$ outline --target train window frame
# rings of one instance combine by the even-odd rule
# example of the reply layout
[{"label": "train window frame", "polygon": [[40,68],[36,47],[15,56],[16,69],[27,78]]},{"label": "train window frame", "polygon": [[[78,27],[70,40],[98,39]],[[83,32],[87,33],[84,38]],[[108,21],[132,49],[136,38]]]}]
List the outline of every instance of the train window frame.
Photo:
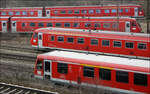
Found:
[{"label": "train window frame", "polygon": [[80,23],[73,23],[73,27],[79,27],[80,25]]},{"label": "train window frame", "polygon": [[12,16],[14,13],[15,12],[8,12],[8,15]]},{"label": "train window frame", "polygon": [[[74,38],[72,37],[67,37],[67,42],[70,43],[74,43]],[[69,38],[72,39],[70,42]]]},{"label": "train window frame", "polygon": [[21,26],[24,27],[27,25],[24,23],[23,22]]},{"label": "train window frame", "polygon": [[34,13],[33,11],[28,12],[31,14],[29,15],[32,15],[33,17]]},{"label": "train window frame", "polygon": [[94,67],[84,66],[83,67],[83,76],[85,77],[94,78],[94,74],[95,70],[94,71],[95,68]]},{"label": "train window frame", "polygon": [[84,27],[89,28],[87,27],[91,27],[91,23],[87,22],[85,24],[84,22]]},{"label": "train window frame", "polygon": [[31,22],[30,24],[29,22],[30,27],[35,27],[35,23]]},{"label": "train window frame", "polygon": [[62,10],[61,9],[60,14],[66,14],[66,10]]},{"label": "train window frame", "polygon": [[20,12],[18,11],[14,14],[16,15],[20,15]]},{"label": "train window frame", "polygon": [[[134,79],[133,79],[134,81],[133,81],[134,82],[134,85],[138,85],[138,86],[145,86],[145,87],[148,86],[148,77],[147,74],[142,74],[142,73],[134,73],[133,76]],[[143,79],[140,77],[143,76]],[[138,76],[138,77],[137,77]],[[141,79],[142,79],[142,80]],[[141,82],[142,81],[142,82]]]},{"label": "train window frame", "polygon": [[47,23],[46,26],[49,27],[53,27],[53,23]]},{"label": "train window frame", "polygon": [[27,13],[28,12],[24,11],[23,10],[22,15],[27,15]]},{"label": "train window frame", "polygon": [[38,70],[42,70],[43,68],[43,63],[42,65],[43,61],[43,60],[38,59],[37,61],[36,68]]},{"label": "train window frame", "polygon": [[[122,42],[120,41],[113,41],[113,47],[121,48],[122,46]],[[118,47],[118,43],[117,44],[116,46],[115,43],[115,42],[121,42],[120,43]]]},{"label": "train window frame", "polygon": [[112,8],[111,13],[117,13],[117,9],[113,9]]},{"label": "train window frame", "polygon": [[[60,23],[55,23],[55,27],[61,27],[63,25]],[[59,25],[58,26],[58,24],[59,24]]]},{"label": "train window frame", "polygon": [[6,12],[1,12],[1,15],[4,16],[6,15]]},{"label": "train window frame", "polygon": [[[134,49],[134,42],[125,42],[125,48],[132,49]],[[132,43],[133,45],[133,47],[127,47],[127,43]]]},{"label": "train window frame", "polygon": [[96,9],[95,12],[96,14],[100,14],[101,12],[101,10],[100,9]]},{"label": "train window frame", "polygon": [[85,40],[85,38],[77,38],[77,43],[82,44],[84,44]]},{"label": "train window frame", "polygon": [[38,27],[44,27],[44,23],[38,23]]},{"label": "train window frame", "polygon": [[108,29],[112,26],[111,25],[110,23],[103,23],[103,28]]},{"label": "train window frame", "polygon": [[109,69],[99,68],[99,79],[102,80],[109,80],[107,81],[111,80],[111,70]]},{"label": "train window frame", "polygon": [[83,14],[87,14],[87,10],[81,10],[82,15]]},{"label": "train window frame", "polygon": [[79,14],[80,12],[80,10],[74,10],[75,15],[76,14]]},{"label": "train window frame", "polygon": [[117,29],[119,26],[119,22],[113,22],[112,24],[112,28],[115,29]]},{"label": "train window frame", "polygon": [[64,36],[57,36],[57,41],[60,42],[64,42]]},{"label": "train window frame", "polygon": [[68,64],[64,63],[62,63],[58,62],[57,65],[57,72],[63,74],[67,74],[68,72]]},{"label": "train window frame", "polygon": [[50,41],[55,41],[55,36],[50,36]]},{"label": "train window frame", "polygon": [[64,27],[71,27],[71,24],[69,23],[64,23]]},{"label": "train window frame", "polygon": [[[95,46],[99,45],[99,40],[97,39],[91,39],[90,42],[91,45],[97,45]],[[95,41],[96,41],[96,42],[95,43]]]},{"label": "train window frame", "polygon": [[105,9],[104,12],[105,13],[110,13],[110,10],[109,9]]},{"label": "train window frame", "polygon": [[88,10],[89,15],[90,14],[94,14],[94,10],[93,9],[89,9],[91,10]]},{"label": "train window frame", "polygon": [[68,10],[68,14],[73,14],[73,10]]},{"label": "train window frame", "polygon": [[[140,50],[146,50],[147,48],[147,43],[142,43],[138,43],[137,48]],[[145,47],[139,48],[139,46],[140,44],[145,45]]]},{"label": "train window frame", "polygon": [[[110,45],[110,40],[108,40],[102,39],[102,43],[101,41],[102,45],[102,46],[107,47],[111,46]],[[107,43],[105,45],[105,42],[109,42]]]},{"label": "train window frame", "polygon": [[120,70],[116,70],[116,82],[123,83],[129,83],[129,72]]},{"label": "train window frame", "polygon": [[99,23],[94,23],[94,27],[96,28],[100,28],[101,26],[101,24]]}]

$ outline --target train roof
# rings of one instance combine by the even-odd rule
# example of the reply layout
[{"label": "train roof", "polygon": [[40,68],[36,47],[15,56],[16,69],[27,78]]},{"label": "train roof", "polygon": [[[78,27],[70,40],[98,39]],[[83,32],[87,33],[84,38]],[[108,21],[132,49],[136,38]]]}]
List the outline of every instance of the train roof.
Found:
[{"label": "train roof", "polygon": [[33,32],[39,32],[52,34],[63,35],[79,36],[84,37],[89,37],[100,38],[98,37],[104,38],[115,39],[124,40],[139,41],[150,42],[150,34],[138,34],[140,33],[136,34],[132,33],[117,32],[113,31],[115,32],[109,31],[93,30],[89,31],[89,30],[78,29],[74,29],[60,28],[55,28],[51,27],[49,28],[43,28],[37,29]]},{"label": "train roof", "polygon": [[72,52],[62,51],[52,51],[54,52],[43,53],[45,54],[38,55],[38,58],[50,59],[53,60],[62,61],[79,64],[81,65],[97,67],[101,66],[109,69],[120,69],[125,70],[142,72],[149,73],[150,75],[150,61],[148,60],[133,59],[129,58],[116,57],[112,56],[99,55],[83,53]]}]

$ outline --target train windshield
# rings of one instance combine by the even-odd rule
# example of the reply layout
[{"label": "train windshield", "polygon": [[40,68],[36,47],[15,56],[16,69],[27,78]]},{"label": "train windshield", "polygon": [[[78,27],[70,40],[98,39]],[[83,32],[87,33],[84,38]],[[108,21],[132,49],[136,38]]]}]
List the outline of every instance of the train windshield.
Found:
[{"label": "train windshield", "polygon": [[36,33],[34,33],[33,38],[37,38],[38,36],[38,34]]},{"label": "train windshield", "polygon": [[37,60],[37,64],[36,68],[37,70],[41,70],[42,68],[42,60]]},{"label": "train windshield", "polygon": [[142,11],[142,8],[138,8],[139,11]]}]

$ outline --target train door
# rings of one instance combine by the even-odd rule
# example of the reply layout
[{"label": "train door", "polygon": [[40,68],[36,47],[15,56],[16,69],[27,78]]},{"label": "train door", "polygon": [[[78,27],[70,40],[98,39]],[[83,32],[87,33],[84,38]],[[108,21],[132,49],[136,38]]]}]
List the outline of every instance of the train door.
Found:
[{"label": "train door", "polygon": [[46,17],[50,17],[50,10],[46,10]]},{"label": "train door", "polygon": [[125,32],[130,32],[130,22],[125,22]]},{"label": "train door", "polygon": [[41,48],[42,48],[43,43],[42,38],[42,33],[38,33],[38,47]]},{"label": "train door", "polygon": [[133,16],[137,17],[138,15],[138,8],[134,8],[135,15]]},{"label": "train door", "polygon": [[16,21],[12,21],[11,26],[12,30],[10,31],[15,32],[16,32]]},{"label": "train door", "polygon": [[49,60],[44,60],[44,69],[43,67],[44,71],[44,78],[50,80],[51,78],[51,61]]},{"label": "train door", "polygon": [[7,21],[2,21],[2,32],[7,32]]},{"label": "train door", "polygon": [[38,17],[42,17],[42,10],[38,10]]}]

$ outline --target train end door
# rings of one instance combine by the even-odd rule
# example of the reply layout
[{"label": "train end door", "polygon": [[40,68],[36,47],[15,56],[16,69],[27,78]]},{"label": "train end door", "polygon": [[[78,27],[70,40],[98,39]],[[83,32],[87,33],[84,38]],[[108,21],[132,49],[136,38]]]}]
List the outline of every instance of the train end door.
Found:
[{"label": "train end door", "polygon": [[134,8],[134,14],[135,12],[134,16],[137,17],[138,17],[138,8]]},{"label": "train end door", "polygon": [[44,69],[43,67],[44,71],[44,76],[43,74],[44,79],[46,79],[50,80],[51,78],[51,67],[52,69],[51,64],[51,60],[44,60]]},{"label": "train end door", "polygon": [[131,28],[130,22],[125,22],[125,32],[130,32],[130,26]]},{"label": "train end door", "polygon": [[50,10],[46,10],[46,17],[50,17]]},{"label": "train end door", "polygon": [[2,21],[2,32],[7,32],[7,21]]},{"label": "train end door", "polygon": [[42,41],[43,37],[43,34],[42,33],[38,33],[38,47],[41,48],[43,47],[43,39]]},{"label": "train end door", "polygon": [[42,10],[38,10],[38,17],[42,17]]},{"label": "train end door", "polygon": [[11,26],[12,29],[11,32],[17,32],[16,29],[16,21],[12,21]]}]

